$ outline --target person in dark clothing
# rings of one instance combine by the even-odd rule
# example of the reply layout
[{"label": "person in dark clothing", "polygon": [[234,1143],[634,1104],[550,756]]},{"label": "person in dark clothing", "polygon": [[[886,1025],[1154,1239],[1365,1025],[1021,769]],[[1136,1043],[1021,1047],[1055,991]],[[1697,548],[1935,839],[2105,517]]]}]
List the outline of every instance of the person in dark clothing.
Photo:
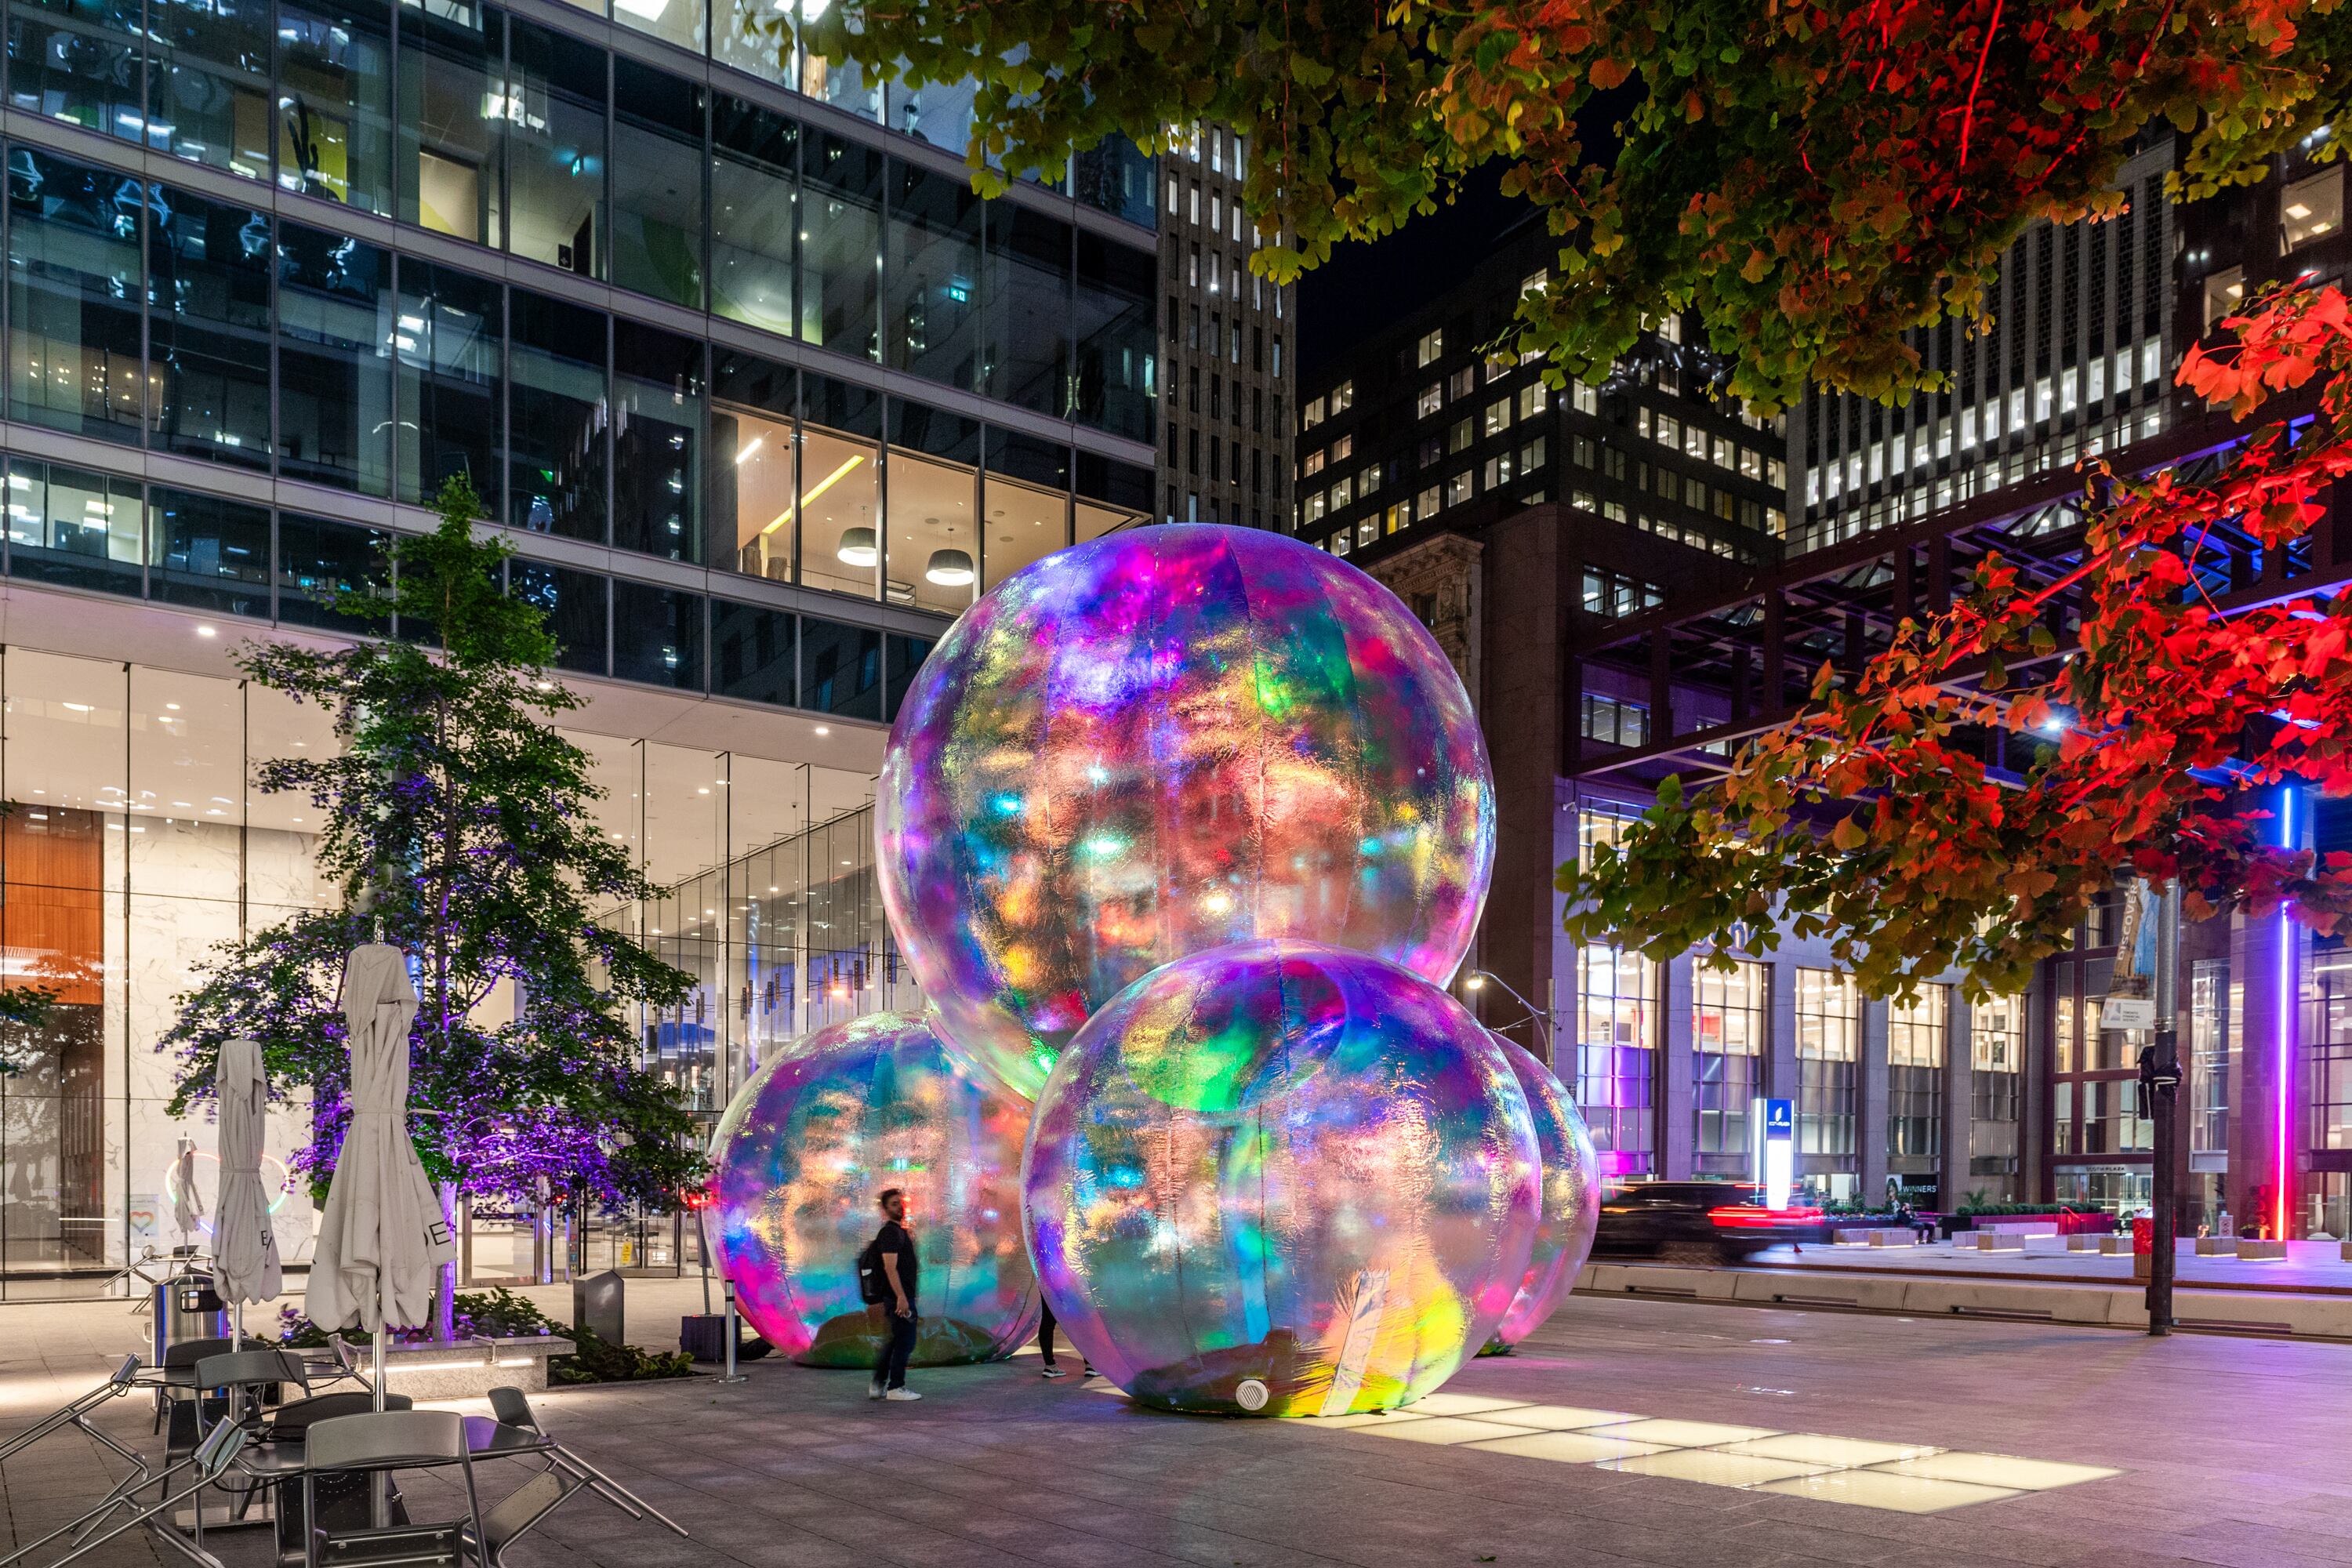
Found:
[{"label": "person in dark clothing", "polygon": [[886,1288],[882,1307],[887,1316],[890,1332],[887,1349],[869,1388],[869,1398],[894,1401],[918,1401],[922,1395],[905,1387],[906,1372],[917,1339],[919,1267],[914,1238],[907,1223],[903,1191],[892,1187],[880,1194],[877,1203],[886,1217],[874,1244]]},{"label": "person in dark clothing", "polygon": [[[1041,1292],[1041,1319],[1037,1341],[1044,1364],[1041,1375],[1047,1379],[1059,1379],[1068,1374],[1058,1363],[1055,1348],[1055,1333],[1057,1322],[1049,1301],[1044,1300]],[[1091,1378],[1096,1373],[1089,1362],[1083,1362],[1085,1376]]]}]

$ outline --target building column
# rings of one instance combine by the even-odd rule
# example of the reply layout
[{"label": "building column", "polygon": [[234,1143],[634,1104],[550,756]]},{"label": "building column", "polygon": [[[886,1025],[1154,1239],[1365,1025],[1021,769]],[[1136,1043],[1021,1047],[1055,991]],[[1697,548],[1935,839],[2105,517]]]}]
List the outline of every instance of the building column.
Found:
[{"label": "building column", "polygon": [[1857,1077],[1856,1134],[1858,1178],[1857,1199],[1872,1207],[1885,1201],[1887,1170],[1887,1128],[1889,1078],[1887,1057],[1887,1006],[1884,1001],[1864,999],[1862,1005],[1862,1030]]},{"label": "building column", "polygon": [[1695,1153],[1693,1089],[1694,957],[1685,952],[1664,965],[1664,1013],[1659,1032],[1658,1075],[1655,1101],[1660,1120],[1656,1174],[1668,1179],[1687,1179],[1694,1173]]},{"label": "building column", "polygon": [[1960,1208],[1970,1183],[1973,1121],[1972,1010],[1956,984],[1949,987],[1946,1059],[1943,1081],[1944,1119],[1939,1176],[1938,1208],[1947,1214]]},{"label": "building column", "polygon": [[1765,1098],[1796,1099],[1799,1075],[1794,1013],[1796,964],[1784,956],[1769,960],[1768,993],[1768,1057],[1764,1066],[1761,1093]]}]

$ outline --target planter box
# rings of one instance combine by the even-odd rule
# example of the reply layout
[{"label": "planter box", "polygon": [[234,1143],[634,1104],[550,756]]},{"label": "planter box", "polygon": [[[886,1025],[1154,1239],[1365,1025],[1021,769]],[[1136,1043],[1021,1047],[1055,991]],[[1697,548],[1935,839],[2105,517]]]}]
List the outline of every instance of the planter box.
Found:
[{"label": "planter box", "polygon": [[2237,1237],[2194,1237],[2194,1251],[2197,1256],[2205,1257],[2214,1256],[2237,1257]]},{"label": "planter box", "polygon": [[1956,1243],[1981,1251],[2023,1251],[2025,1236],[2021,1231],[1984,1229],[1964,1233],[1955,1238]]},{"label": "planter box", "polygon": [[[531,1336],[505,1339],[476,1339],[458,1342],[399,1345],[386,1348],[387,1388],[420,1402],[485,1397],[492,1387],[515,1387],[526,1393],[542,1392],[548,1385],[547,1366],[550,1358],[572,1354],[576,1347],[567,1337]],[[365,1348],[352,1348],[352,1363],[365,1377],[371,1354]]]},{"label": "planter box", "polygon": [[2236,1256],[2242,1260],[2284,1260],[2286,1256],[2286,1243],[2283,1240],[2238,1237],[2235,1246]]},{"label": "planter box", "polygon": [[2105,1256],[2133,1256],[2133,1239],[2129,1235],[2111,1234],[2097,1237],[2099,1245],[2098,1250]]}]

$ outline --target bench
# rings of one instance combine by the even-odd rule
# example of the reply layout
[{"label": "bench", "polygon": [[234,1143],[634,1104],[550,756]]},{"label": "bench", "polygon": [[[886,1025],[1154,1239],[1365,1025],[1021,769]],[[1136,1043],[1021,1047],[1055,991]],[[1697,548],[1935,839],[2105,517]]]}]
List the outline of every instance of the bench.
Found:
[{"label": "bench", "polygon": [[2282,1239],[2264,1239],[2240,1237],[2235,1239],[2235,1256],[2242,1260],[2284,1260],[2286,1257],[2286,1243]]},{"label": "bench", "polygon": [[2004,1229],[1980,1229],[1959,1233],[1954,1238],[1955,1246],[1981,1251],[2023,1251],[2026,1236],[2022,1231]]}]

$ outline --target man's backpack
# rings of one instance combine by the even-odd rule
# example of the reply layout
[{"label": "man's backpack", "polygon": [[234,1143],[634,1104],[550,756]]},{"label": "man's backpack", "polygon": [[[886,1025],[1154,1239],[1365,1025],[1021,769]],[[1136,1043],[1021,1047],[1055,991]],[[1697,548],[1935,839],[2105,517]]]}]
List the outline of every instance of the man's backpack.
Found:
[{"label": "man's backpack", "polygon": [[888,1286],[882,1268],[880,1247],[881,1237],[879,1231],[856,1258],[856,1267],[859,1300],[866,1305],[882,1304],[889,1299]]}]

